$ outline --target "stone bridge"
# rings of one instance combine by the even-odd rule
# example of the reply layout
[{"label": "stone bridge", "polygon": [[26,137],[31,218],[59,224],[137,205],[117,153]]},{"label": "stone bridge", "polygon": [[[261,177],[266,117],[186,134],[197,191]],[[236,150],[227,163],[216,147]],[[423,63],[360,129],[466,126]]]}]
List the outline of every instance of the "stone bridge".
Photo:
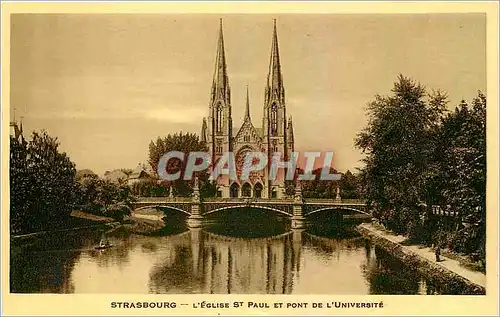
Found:
[{"label": "stone bridge", "polygon": [[201,225],[201,221],[204,217],[221,211],[245,207],[266,210],[287,216],[292,220],[292,228],[300,228],[304,226],[304,222],[306,218],[322,211],[333,211],[340,212],[344,217],[363,218],[372,218],[364,201],[358,200],[343,200],[338,197],[335,199],[302,199],[300,187],[296,192],[295,197],[287,199],[243,198],[212,198],[200,199],[198,191],[196,187],[192,197],[141,197],[131,205],[134,211],[149,208],[162,208],[179,211],[189,216],[188,223],[192,228]]},{"label": "stone bridge", "polygon": [[362,200],[346,200],[338,201],[331,199],[305,199],[301,202],[297,202],[293,199],[238,198],[208,198],[197,202],[193,202],[191,197],[140,197],[132,205],[133,210],[137,210],[151,208],[163,208],[175,210],[190,215],[197,212],[192,209],[198,207],[200,215],[208,215],[225,210],[245,207],[269,210],[289,216],[293,215],[294,206],[300,206],[302,210],[303,216],[309,216],[318,212],[326,210],[341,210],[347,214],[363,214],[370,215],[365,204]]}]

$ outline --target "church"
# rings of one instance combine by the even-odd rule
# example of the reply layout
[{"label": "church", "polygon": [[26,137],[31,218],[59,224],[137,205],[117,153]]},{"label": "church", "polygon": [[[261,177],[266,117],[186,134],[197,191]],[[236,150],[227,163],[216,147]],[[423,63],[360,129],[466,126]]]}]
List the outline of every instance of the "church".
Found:
[{"label": "church", "polygon": [[272,37],[269,66],[263,104],[263,118],[260,126],[255,126],[251,119],[250,102],[248,95],[248,87],[243,121],[239,129],[233,128],[231,93],[225,55],[222,21],[221,19],[217,46],[216,59],[207,117],[203,118],[201,136],[201,140],[206,143],[212,162],[216,162],[225,152],[231,152],[235,154],[236,170],[239,180],[231,180],[227,177],[221,177],[217,178],[218,191],[217,196],[227,198],[247,197],[254,198],[275,198],[279,199],[285,196],[285,182],[284,173],[280,173],[273,181],[269,179],[269,166],[258,172],[252,172],[246,182],[239,181],[244,159],[247,152],[264,152],[270,163],[274,153],[280,153],[282,161],[287,161],[290,153],[294,151],[294,141],[292,119],[286,114],[285,92],[281,67],[277,32],[275,19]]}]

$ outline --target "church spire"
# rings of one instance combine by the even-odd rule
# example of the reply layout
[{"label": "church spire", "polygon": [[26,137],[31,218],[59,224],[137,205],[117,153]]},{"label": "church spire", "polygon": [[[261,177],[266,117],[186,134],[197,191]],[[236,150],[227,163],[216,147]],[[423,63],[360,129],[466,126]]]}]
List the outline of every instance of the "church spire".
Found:
[{"label": "church spire", "polygon": [[283,87],[283,82],[281,70],[278,42],[276,23],[276,19],[274,19],[274,24],[272,40],[271,54],[270,58],[269,71],[267,79],[267,85],[273,92],[276,91],[279,95],[282,91]]},{"label": "church spire", "polygon": [[247,84],[246,91],[246,100],[245,117],[243,118],[248,119],[246,118],[250,119],[250,113],[249,96],[249,91],[248,86]]},{"label": "church spire", "polygon": [[201,141],[205,143],[208,141],[207,138],[207,123],[205,118],[203,118],[202,126],[201,137]]},{"label": "church spire", "polygon": [[[294,141],[293,127],[292,118],[293,117],[289,116],[288,121],[287,132],[288,130],[288,140],[289,144],[293,144]],[[293,150],[293,145],[292,146],[292,152]]]},{"label": "church spire", "polygon": [[224,93],[219,96],[223,97],[229,85],[227,73],[227,68],[225,56],[222,19],[220,19],[220,24],[218,40],[216,58],[212,89],[213,89],[214,94]]}]

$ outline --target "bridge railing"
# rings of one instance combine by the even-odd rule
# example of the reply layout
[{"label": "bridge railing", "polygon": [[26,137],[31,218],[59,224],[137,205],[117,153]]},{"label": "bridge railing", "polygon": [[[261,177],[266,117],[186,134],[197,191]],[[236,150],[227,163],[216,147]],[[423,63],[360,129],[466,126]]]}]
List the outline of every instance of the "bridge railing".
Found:
[{"label": "bridge railing", "polygon": [[140,202],[138,203],[145,202],[191,202],[192,198],[190,197],[137,197],[137,198],[136,202]]},{"label": "bridge railing", "polygon": [[305,198],[304,201],[306,203],[320,203],[331,204],[335,203],[336,204],[338,203],[343,204],[362,205],[366,204],[366,201],[362,199],[341,199],[340,202],[335,200],[336,199],[315,198]]},{"label": "bridge railing", "polygon": [[[210,203],[264,203],[287,204],[293,203],[295,201],[293,199],[285,198],[286,199],[266,198],[250,198],[252,197],[245,198],[241,197],[237,198],[229,198],[211,197],[203,199],[203,202]],[[136,203],[154,203],[158,202],[171,203],[185,203],[193,201],[191,197],[137,197]],[[339,202],[334,199],[306,198],[303,203],[319,204],[317,203],[326,204],[334,204],[357,205],[364,205],[365,201],[361,199],[344,199]]]},{"label": "bridge railing", "polygon": [[228,198],[212,197],[210,198],[206,198],[202,201],[209,203],[208,202],[214,202],[220,203],[229,202],[246,203],[244,202],[251,203],[292,203],[294,199],[278,199],[256,198],[247,197],[247,198],[242,197],[236,198]]}]

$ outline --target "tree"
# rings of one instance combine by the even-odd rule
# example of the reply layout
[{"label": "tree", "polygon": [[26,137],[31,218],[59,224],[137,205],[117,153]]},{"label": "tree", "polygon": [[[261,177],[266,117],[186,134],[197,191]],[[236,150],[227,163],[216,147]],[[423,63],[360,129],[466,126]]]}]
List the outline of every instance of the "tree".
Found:
[{"label": "tree", "polygon": [[134,195],[145,197],[165,197],[169,195],[170,191],[170,187],[169,182],[165,181],[159,181],[152,179],[146,179],[138,182],[132,185],[131,190]]},{"label": "tree", "polygon": [[[152,169],[157,174],[159,159],[165,154],[172,151],[179,151],[185,154],[184,160],[180,160],[176,158],[170,159],[167,164],[166,169],[169,173],[175,173],[180,171],[181,175],[179,180],[168,182],[168,186],[172,186],[173,195],[178,196],[187,196],[191,195],[193,186],[193,181],[188,181],[184,180],[185,165],[190,152],[205,152],[208,150],[204,142],[201,142],[196,134],[192,133],[181,133],[170,134],[163,138],[158,137],[156,142],[151,141],[149,145],[149,157],[148,162]],[[202,197],[208,197],[215,196],[217,189],[215,182],[209,181],[209,174],[205,171],[195,173],[200,181],[200,193]]]},{"label": "tree", "polygon": [[360,176],[363,182],[363,192],[376,217],[383,219],[394,230],[399,233],[406,233],[413,237],[419,234],[422,214],[418,206],[427,200],[426,188],[434,176],[429,166],[432,161],[435,145],[436,131],[445,108],[447,96],[443,93],[438,91],[428,95],[424,87],[413,80],[400,75],[395,83],[390,96],[376,96],[374,100],[369,103],[367,108],[368,124],[358,135],[354,144],[367,155],[364,161],[366,165],[363,169]]},{"label": "tree", "polygon": [[[149,145],[149,156],[148,162],[154,172],[157,173],[159,160],[165,154],[172,151],[179,151],[185,153],[186,157],[190,152],[199,151],[207,151],[206,145],[200,141],[198,136],[193,133],[181,133],[169,134],[165,138],[158,137],[156,141],[157,142],[151,141]],[[179,170],[183,171],[186,160],[182,162],[177,159],[170,159],[166,168],[171,172],[175,172]]]},{"label": "tree", "polygon": [[96,176],[90,176],[92,177],[87,177],[80,182],[79,191],[79,203],[78,207],[87,212],[98,215],[111,217],[121,221],[125,215],[130,215],[131,208],[131,204],[134,199],[130,192],[130,188],[124,184],[118,184],[109,180],[100,179]]},{"label": "tree", "polygon": [[[474,254],[485,260],[486,210],[486,96],[480,92],[470,105],[463,101],[452,112],[445,115],[446,95],[440,92],[427,95],[423,86],[409,79],[400,76],[395,84],[392,96],[383,97],[377,96],[368,106],[369,121],[367,126],[356,138],[356,146],[366,153],[365,166],[359,175],[362,191],[374,211],[374,215],[385,222],[391,229],[427,243],[431,242],[444,244],[456,251]],[[435,204],[459,213],[459,217],[446,217],[433,214],[430,206]]]},{"label": "tree", "polygon": [[436,156],[440,169],[441,182],[438,187],[441,204],[450,205],[461,213],[455,224],[457,231],[451,233],[454,247],[458,250],[469,253],[477,252],[484,256],[486,225],[486,133],[486,97],[482,92],[478,92],[478,96],[474,98],[471,106],[464,101],[451,113],[443,118],[440,133],[441,139]]},{"label": "tree", "polygon": [[[313,169],[312,174],[315,175],[315,179],[311,181],[303,182],[303,197],[308,198],[325,198],[334,199],[336,196],[337,188],[339,185],[339,181],[325,180],[321,180],[320,176],[322,172],[322,168],[318,168],[314,170]],[[329,174],[334,174],[338,173],[336,169],[330,168]]]},{"label": "tree", "polygon": [[353,173],[348,170],[346,173],[342,174],[340,181],[340,193],[342,198],[345,199],[354,199],[359,198],[358,191],[358,185],[357,178]]},{"label": "tree", "polygon": [[12,137],[10,139],[10,215],[11,233],[18,233],[26,231],[29,223],[29,211],[32,201],[29,199],[31,190],[30,179],[27,168],[27,161],[28,151],[27,144],[23,138],[19,139]]},{"label": "tree", "polygon": [[75,196],[76,184],[75,177],[76,173],[75,166],[66,154],[58,151],[59,143],[56,138],[51,137],[43,130],[41,133],[34,132],[29,143],[11,138],[11,164],[10,168],[11,182],[11,221],[12,231],[16,233],[33,231],[64,226],[70,217]]}]

